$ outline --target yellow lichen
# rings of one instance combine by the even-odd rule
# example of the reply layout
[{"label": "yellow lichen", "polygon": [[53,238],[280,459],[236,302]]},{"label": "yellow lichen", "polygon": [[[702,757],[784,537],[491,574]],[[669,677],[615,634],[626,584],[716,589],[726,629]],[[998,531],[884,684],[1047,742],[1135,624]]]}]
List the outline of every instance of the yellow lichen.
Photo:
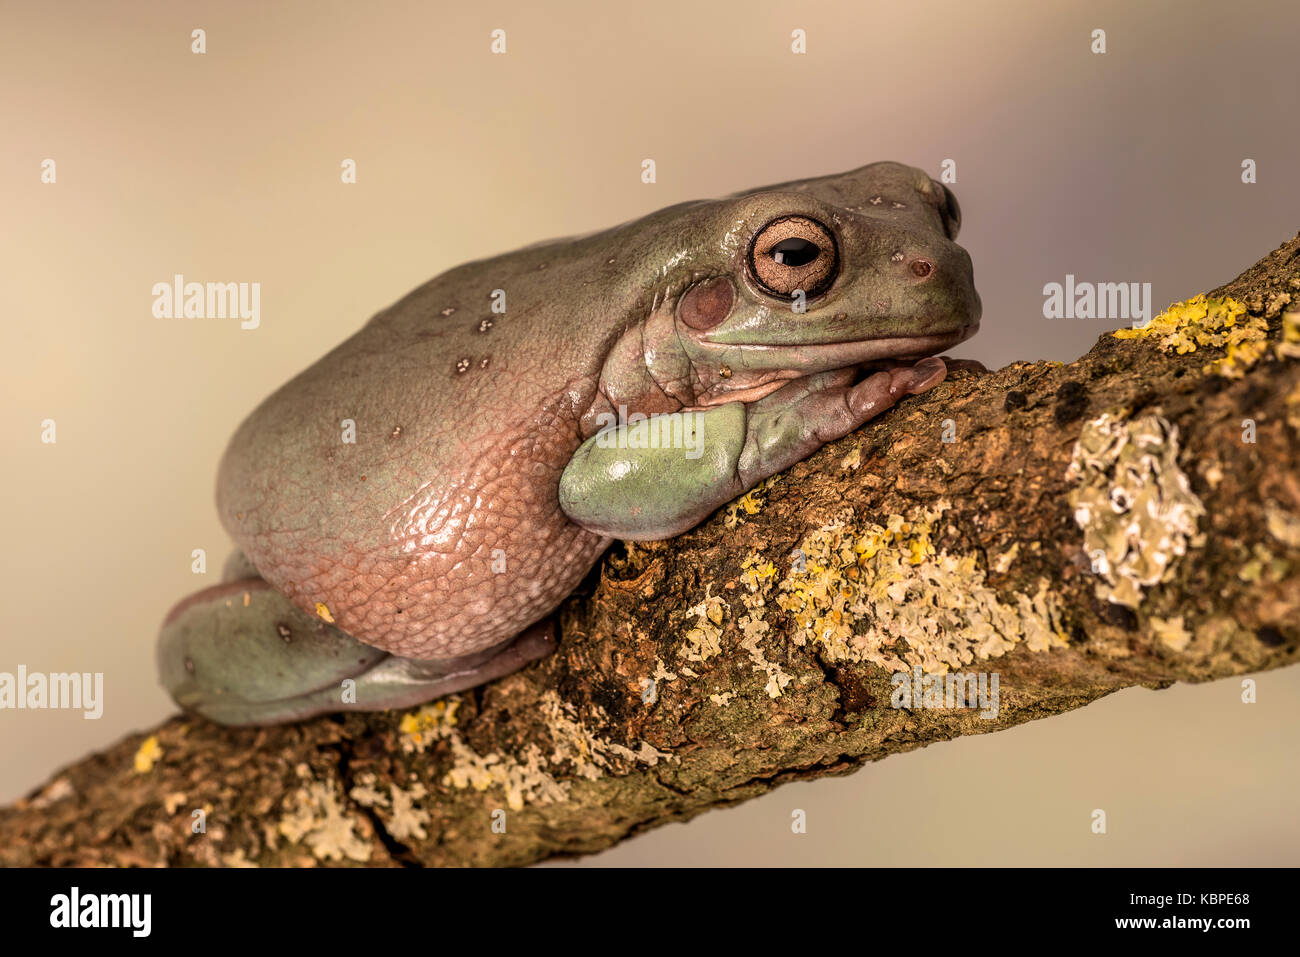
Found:
[{"label": "yellow lichen", "polygon": [[906,671],[918,664],[930,673],[942,673],[980,659],[1000,656],[1021,642],[1034,651],[1065,646],[1055,599],[1040,578],[1035,596],[1019,595],[1009,605],[984,583],[985,575],[973,555],[952,555],[937,549],[932,539],[933,524],[949,506],[942,502],[935,510],[921,510],[909,517],[891,514],[884,524],[856,523],[852,510],[807,535],[798,547],[804,559],[779,586],[778,605],[794,618],[796,644],[816,643],[829,660],[868,661],[892,671]]},{"label": "yellow lichen", "polygon": [[458,723],[457,712],[463,700],[459,696],[453,695],[422,706],[416,711],[405,714],[399,723],[399,731],[402,736],[401,741],[404,751],[422,753],[434,741],[447,738]]},{"label": "yellow lichen", "polygon": [[1208,298],[1203,294],[1182,302],[1176,302],[1143,327],[1116,330],[1111,334],[1119,339],[1142,338],[1159,335],[1161,351],[1188,354],[1204,347],[1225,349],[1225,355],[1205,364],[1202,371],[1232,378],[1239,377],[1267,351],[1267,322],[1260,317],[1248,317],[1245,304],[1231,298]]},{"label": "yellow lichen", "polygon": [[1291,390],[1284,399],[1284,403],[1286,411],[1286,419],[1289,425],[1298,433],[1300,433],[1300,382]]},{"label": "yellow lichen", "polygon": [[1281,337],[1276,346],[1276,353],[1279,358],[1300,358],[1300,311],[1292,310],[1282,314],[1282,324]]},{"label": "yellow lichen", "polygon": [[327,605],[322,602],[315,602],[315,608],[316,614],[324,621],[332,624],[335,620]]},{"label": "yellow lichen", "polygon": [[156,736],[151,735],[142,742],[134,757],[134,771],[143,774],[151,772],[156,762],[162,759],[163,753]]},{"label": "yellow lichen", "polygon": [[1068,495],[1076,523],[1084,533],[1083,546],[1097,580],[1095,587],[1097,597],[1136,609],[1142,600],[1142,589],[1170,579],[1176,559],[1204,539],[1197,534],[1197,520],[1206,513],[1178,462],[1178,429],[1155,411],[1130,422],[1107,413],[1085,425],[1075,446],[1065,479],[1078,485]]},{"label": "yellow lichen", "polygon": [[778,480],[780,476],[773,476],[764,480],[739,498],[728,505],[724,521],[725,528],[734,528],[745,521],[742,515],[753,515],[758,514],[766,503],[766,493]]},{"label": "yellow lichen", "polygon": [[1272,554],[1264,545],[1257,543],[1252,546],[1252,558],[1247,561],[1238,572],[1238,577],[1243,581],[1249,583],[1263,582],[1274,583],[1284,580],[1290,569],[1290,562]]}]

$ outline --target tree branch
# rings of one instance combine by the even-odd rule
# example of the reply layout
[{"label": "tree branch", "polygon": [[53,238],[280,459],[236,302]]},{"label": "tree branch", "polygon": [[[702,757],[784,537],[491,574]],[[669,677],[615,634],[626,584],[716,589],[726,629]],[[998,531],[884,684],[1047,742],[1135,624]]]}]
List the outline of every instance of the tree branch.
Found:
[{"label": "tree branch", "polygon": [[[560,613],[560,650],[520,673],[414,712],[340,716],[270,729],[235,730],[180,716],[77,763],[0,815],[0,863],[71,865],[527,864],[556,855],[597,851],[645,829],[759,795],[786,781],[846,772],[893,753],[1068,711],[1121,688],[1207,680],[1283,666],[1300,657],[1300,311],[1300,243],[1299,235],[1200,304],[1165,314],[1140,336],[1105,336],[1077,363],[1016,363],[992,373],[959,371],[670,542],[616,546]],[[965,673],[999,695],[972,708],[940,707],[920,693],[901,708],[892,674],[918,675]]]}]

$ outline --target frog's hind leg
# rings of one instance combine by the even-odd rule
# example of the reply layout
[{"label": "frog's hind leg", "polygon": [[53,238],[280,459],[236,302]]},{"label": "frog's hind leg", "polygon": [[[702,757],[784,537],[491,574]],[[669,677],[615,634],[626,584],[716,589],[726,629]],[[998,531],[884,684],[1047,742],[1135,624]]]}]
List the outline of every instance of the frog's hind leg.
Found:
[{"label": "frog's hind leg", "polygon": [[479,653],[454,659],[416,660],[392,656],[357,640],[319,618],[303,612],[261,578],[246,578],[214,586],[183,599],[168,615],[160,632],[157,657],[163,684],[179,706],[226,725],[256,725],[289,722],[320,714],[349,710],[370,711],[409,707],[509,674],[555,648],[550,620],[539,622],[514,639]]}]

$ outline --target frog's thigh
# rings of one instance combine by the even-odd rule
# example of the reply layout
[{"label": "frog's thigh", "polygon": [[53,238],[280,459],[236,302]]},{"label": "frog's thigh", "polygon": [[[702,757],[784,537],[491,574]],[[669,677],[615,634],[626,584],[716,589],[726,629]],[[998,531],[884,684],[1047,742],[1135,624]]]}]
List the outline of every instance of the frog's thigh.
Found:
[{"label": "frog's thigh", "polygon": [[413,706],[511,672],[552,650],[549,622],[539,623],[516,639],[470,657],[421,662],[391,656],[296,608],[287,598],[259,578],[217,585],[184,599],[167,617],[159,638],[157,657],[163,684],[179,705],[225,725],[274,724],[343,710],[380,710]]},{"label": "frog's thigh", "polygon": [[716,508],[743,491],[736,468],[747,437],[745,405],[737,402],[702,411],[663,415],[605,430],[587,440],[575,453],[561,476],[559,496],[562,509],[574,522],[598,534],[630,540],[648,540],[671,537],[694,526]]}]

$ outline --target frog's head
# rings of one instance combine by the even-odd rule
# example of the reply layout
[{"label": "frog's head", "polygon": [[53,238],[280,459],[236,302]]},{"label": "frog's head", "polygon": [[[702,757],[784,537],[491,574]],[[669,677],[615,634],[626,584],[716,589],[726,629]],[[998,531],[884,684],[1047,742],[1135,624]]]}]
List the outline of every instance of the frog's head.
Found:
[{"label": "frog's head", "polygon": [[923,357],[944,351],[976,333],[981,312],[968,253],[954,242],[961,219],[953,193],[922,171],[893,163],[876,163],[848,173],[767,187],[692,208],[696,238],[687,258],[692,271],[674,302],[675,329],[705,394],[717,399],[777,380],[830,369]]}]

